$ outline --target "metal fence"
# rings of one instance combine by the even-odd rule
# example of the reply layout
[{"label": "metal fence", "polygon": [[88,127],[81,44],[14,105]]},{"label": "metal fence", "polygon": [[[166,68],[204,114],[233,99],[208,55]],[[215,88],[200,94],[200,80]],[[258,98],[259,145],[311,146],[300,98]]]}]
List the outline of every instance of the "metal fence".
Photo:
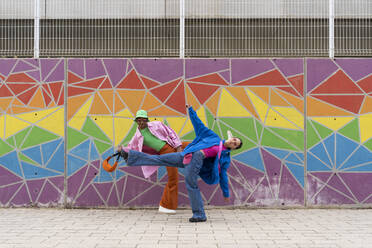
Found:
[{"label": "metal fence", "polygon": [[23,0],[0,0],[0,55],[6,57],[89,57],[121,56],[134,57],[224,57],[260,56],[372,56],[372,0],[366,0],[194,0]]}]

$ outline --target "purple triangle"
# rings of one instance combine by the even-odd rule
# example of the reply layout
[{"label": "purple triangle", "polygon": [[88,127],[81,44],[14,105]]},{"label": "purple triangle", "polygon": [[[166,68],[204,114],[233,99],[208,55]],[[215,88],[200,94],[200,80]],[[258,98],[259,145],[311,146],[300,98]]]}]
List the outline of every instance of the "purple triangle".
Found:
[{"label": "purple triangle", "polygon": [[63,176],[60,176],[56,177],[48,178],[49,181],[56,187],[61,191],[63,192],[64,190],[64,178]]},{"label": "purple triangle", "polygon": [[304,70],[303,69],[304,62],[303,59],[273,59],[273,61],[277,66],[282,73],[287,77],[300,74],[303,74]]},{"label": "purple triangle", "polygon": [[364,204],[372,204],[372,194],[365,202],[364,200]]},{"label": "purple triangle", "polygon": [[27,190],[25,185],[24,183],[21,187],[21,189],[17,192],[16,196],[12,199],[11,203],[14,205],[18,206],[22,206],[29,205],[31,201],[27,192]]},{"label": "purple triangle", "polygon": [[86,164],[85,166],[80,169],[74,174],[69,177],[67,181],[67,195],[72,198],[76,198],[75,197],[79,189],[82,182],[82,178],[84,178],[84,176],[88,167]]},{"label": "purple triangle", "polygon": [[275,199],[271,192],[269,188],[269,186],[266,176],[251,195],[247,202],[249,203],[253,203],[256,206],[266,206],[274,204],[275,200]]},{"label": "purple triangle", "polygon": [[94,189],[93,185],[90,185],[76,200],[74,204],[74,206],[78,206],[85,207],[89,206],[90,207],[104,206],[105,204],[99,196],[96,190]]},{"label": "purple triangle", "polygon": [[100,59],[85,59],[86,77],[87,80],[99,77],[106,75],[106,73],[102,63],[102,60]]},{"label": "purple triangle", "polygon": [[25,59],[23,60],[30,64],[34,65],[35,67],[39,68],[39,59]]},{"label": "purple triangle", "polygon": [[[85,178],[81,188],[81,190],[84,190],[87,186],[88,184],[92,184],[91,183],[98,173],[98,171],[95,167],[91,166],[89,166],[88,169],[88,171],[86,175],[85,174]],[[82,177],[81,179],[83,179]]]},{"label": "purple triangle", "polygon": [[104,59],[103,61],[105,66],[111,82],[114,87],[123,79],[126,74],[127,59]]},{"label": "purple triangle", "polygon": [[32,202],[36,202],[36,200],[38,196],[41,191],[42,186],[44,183],[46,179],[43,179],[39,180],[32,180],[26,181],[27,186],[31,196],[32,200]]},{"label": "purple triangle", "polygon": [[60,60],[58,59],[42,59],[40,60],[41,68],[41,72],[42,80],[44,81],[47,76],[48,76],[52,69],[54,69],[54,68]]},{"label": "purple triangle", "polygon": [[372,195],[372,174],[370,173],[339,173],[340,176],[358,200],[360,202],[361,202],[367,198],[371,193]]},{"label": "purple triangle", "polygon": [[312,175],[319,179],[324,183],[327,182],[328,179],[332,176],[332,172],[308,172]]},{"label": "purple triangle", "polygon": [[334,188],[338,190],[348,196],[353,199],[354,198],[352,194],[350,192],[345,186],[343,182],[340,180],[339,176],[336,175],[336,174],[332,176],[332,177],[328,183],[329,186]]},{"label": "purple triangle", "polygon": [[117,197],[117,193],[116,190],[113,190],[111,193],[110,198],[109,196],[109,200],[107,204],[107,205],[111,207],[115,207],[119,206],[119,202]]},{"label": "purple triangle", "polygon": [[40,76],[40,71],[38,70],[36,71],[34,71],[26,72],[27,76],[28,75],[34,79],[35,79],[35,81],[39,82],[41,81]]},{"label": "purple triangle", "polygon": [[167,82],[172,81],[181,77],[183,77],[183,60],[177,59],[131,59],[133,65],[138,73],[150,78],[158,82],[163,83]]},{"label": "purple triangle", "polygon": [[282,175],[280,183],[279,193],[278,196],[278,200],[281,201],[280,204],[283,205],[283,204],[287,206],[290,205],[290,206],[297,205],[303,205],[304,203],[304,191],[300,184],[299,184],[288,170],[287,166],[283,166],[282,171]]},{"label": "purple triangle", "polygon": [[63,198],[63,193],[54,188],[52,184],[51,184],[47,181],[40,196],[38,200],[39,203],[45,204],[49,204],[49,205],[53,204],[58,203],[59,199]]},{"label": "purple triangle", "polygon": [[18,62],[14,69],[12,73],[22,72],[32,70],[36,69],[35,68],[29,64],[24,62],[25,61],[19,60],[18,61]]},{"label": "purple triangle", "polygon": [[[217,186],[216,184],[217,189],[214,195],[213,195],[212,199],[210,199],[209,205],[216,206],[226,206],[227,203],[225,203],[223,195],[221,188],[220,188],[217,183]],[[233,192],[230,192],[230,204],[234,204],[234,200],[235,198]]]},{"label": "purple triangle", "polygon": [[269,71],[275,68],[271,61],[268,59],[232,59],[231,62],[232,84],[234,84],[262,73],[268,71]]},{"label": "purple triangle", "polygon": [[[229,60],[227,59],[186,59],[185,62],[185,77],[186,79],[204,75],[224,70],[228,70],[230,66],[229,64]],[[229,79],[226,81],[228,82],[231,80]]]},{"label": "purple triangle", "polygon": [[282,165],[281,161],[269,153],[265,150],[261,148],[261,152],[262,154],[265,167],[266,174],[269,180],[269,182],[275,195],[278,193],[279,187],[278,189],[279,184],[279,180],[280,172]]},{"label": "purple triangle", "polygon": [[128,74],[133,68],[133,66],[131,62],[130,63],[128,59],[127,69],[126,74]]},{"label": "purple triangle", "polygon": [[[161,198],[163,190],[163,188],[158,185],[156,185],[144,193],[142,192],[144,191],[138,191],[136,196],[138,196],[137,198],[129,203],[127,202],[129,201],[125,201],[127,206],[146,206],[157,207]],[[125,193],[129,192],[128,191],[128,185],[127,183],[127,188]],[[135,198],[132,195],[131,199]],[[142,194],[139,196],[137,195]]]},{"label": "purple triangle", "polygon": [[219,73],[219,75],[223,78],[224,78],[227,83],[231,84],[230,75],[230,70],[226,71],[224,71]]},{"label": "purple triangle", "polygon": [[307,188],[307,201],[309,201],[310,202],[314,195],[318,193],[320,190],[325,184],[326,183],[324,183],[312,175],[312,173],[308,173],[307,178],[307,183],[308,181]]},{"label": "purple triangle", "polygon": [[126,166],[118,168],[120,170],[126,173],[127,174],[129,174],[143,178],[143,173],[141,167],[131,166]]},{"label": "purple triangle", "polygon": [[54,82],[63,81],[65,80],[65,76],[64,62],[62,59],[60,62],[54,70],[45,81],[46,82]]},{"label": "purple triangle", "polygon": [[95,167],[98,171],[100,168],[100,160],[96,160],[90,163],[94,166],[94,169]]},{"label": "purple triangle", "polygon": [[346,197],[333,190],[328,187],[324,187],[316,196],[313,201],[312,204],[317,205],[331,205],[350,204],[355,204],[353,201]]},{"label": "purple triangle", "polygon": [[68,70],[74,73],[79,76],[79,77],[84,79],[85,72],[84,67],[84,60],[82,59],[69,59],[68,62]]},{"label": "purple triangle", "polygon": [[338,70],[338,68],[332,60],[328,59],[307,59],[307,92],[309,92],[315,88],[315,87],[321,83],[333,73],[337,70]]},{"label": "purple triangle", "polygon": [[122,204],[123,200],[124,187],[127,177],[123,177],[116,182],[116,187],[118,191],[120,198],[120,205]]},{"label": "purple triangle", "polygon": [[7,77],[11,71],[17,61],[16,59],[0,59],[0,72],[3,76]]},{"label": "purple triangle", "polygon": [[348,59],[336,59],[334,60],[344,71],[346,73],[351,77],[353,81],[358,81],[363,78],[372,73],[372,59],[357,59],[352,58]]},{"label": "purple triangle", "polygon": [[218,185],[210,185],[206,184],[203,180],[199,180],[198,183],[201,190],[202,195],[204,195],[208,202],[210,202],[212,195]]},{"label": "purple triangle", "polygon": [[[229,180],[231,186],[233,186],[230,189],[230,196],[233,196],[235,201],[234,202],[234,206],[236,200],[239,204],[237,205],[239,205],[247,200],[248,197],[250,196],[251,192],[248,188],[244,187],[244,183],[243,186],[241,180],[237,181],[234,177],[230,177]],[[235,192],[238,192],[237,198],[235,198],[235,193],[234,195],[232,190],[233,188]]]},{"label": "purple triangle", "polygon": [[18,183],[6,187],[0,188],[0,203],[6,206],[8,206],[4,204],[7,204],[10,199],[12,198],[15,193],[23,183]]},{"label": "purple triangle", "polygon": [[109,183],[95,183],[94,185],[98,192],[102,197],[105,201],[107,200],[112,186],[114,184],[111,182],[107,182]]},{"label": "purple triangle", "polygon": [[[150,183],[146,181],[138,179],[134,177],[128,175],[125,189],[123,203],[125,204],[132,200],[134,198],[154,185],[153,183]],[[147,195],[151,203],[152,202],[159,201],[161,196],[162,191],[162,187],[159,194],[151,194]],[[136,206],[141,205],[140,203]]]},{"label": "purple triangle", "polygon": [[[245,182],[249,184],[251,188],[254,188],[260,180],[264,175],[264,173],[254,169],[235,160],[232,161],[232,165],[229,169],[229,173],[234,166],[240,171],[244,178],[242,178]],[[240,177],[240,174],[235,175],[239,177]]]},{"label": "purple triangle", "polygon": [[17,176],[6,169],[0,165],[0,176],[1,174],[0,186],[2,186],[13,183],[20,181],[23,181],[23,179]]}]

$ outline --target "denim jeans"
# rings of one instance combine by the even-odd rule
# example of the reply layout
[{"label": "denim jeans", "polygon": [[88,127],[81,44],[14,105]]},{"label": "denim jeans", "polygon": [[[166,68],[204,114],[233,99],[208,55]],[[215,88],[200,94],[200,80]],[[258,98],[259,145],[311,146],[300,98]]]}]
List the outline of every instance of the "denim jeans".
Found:
[{"label": "denim jeans", "polygon": [[183,156],[179,153],[172,153],[161,155],[151,155],[144,153],[136,151],[130,150],[129,155],[127,161],[127,166],[136,166],[153,165],[173,167],[185,168],[185,176],[186,186],[193,214],[193,216],[191,217],[204,219],[206,218],[203,201],[197,182],[200,170],[203,164],[204,155],[201,151],[194,152],[190,163],[186,165],[183,164]]}]

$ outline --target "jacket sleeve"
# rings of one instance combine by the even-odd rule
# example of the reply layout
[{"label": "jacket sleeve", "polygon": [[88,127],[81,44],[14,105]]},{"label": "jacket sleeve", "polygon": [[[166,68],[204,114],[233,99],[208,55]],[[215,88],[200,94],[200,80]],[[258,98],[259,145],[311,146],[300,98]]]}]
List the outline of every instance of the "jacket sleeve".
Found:
[{"label": "jacket sleeve", "polygon": [[224,169],[221,169],[220,176],[220,186],[223,193],[224,198],[225,197],[229,197],[230,196],[229,191],[229,185],[227,173],[227,171],[224,167]]},{"label": "jacket sleeve", "polygon": [[189,106],[189,116],[195,131],[196,136],[198,136],[203,132],[206,130],[209,130],[199,118],[196,113],[191,106],[190,108]]},{"label": "jacket sleeve", "polygon": [[139,144],[138,143],[136,135],[133,135],[132,139],[131,139],[126,148],[128,148],[130,150],[135,150],[139,151],[138,146],[135,144]]},{"label": "jacket sleeve", "polygon": [[182,145],[182,143],[179,137],[174,130],[170,128],[164,124],[160,122],[161,124],[161,126],[167,134],[167,135],[173,142],[175,146],[174,148],[176,148]]}]

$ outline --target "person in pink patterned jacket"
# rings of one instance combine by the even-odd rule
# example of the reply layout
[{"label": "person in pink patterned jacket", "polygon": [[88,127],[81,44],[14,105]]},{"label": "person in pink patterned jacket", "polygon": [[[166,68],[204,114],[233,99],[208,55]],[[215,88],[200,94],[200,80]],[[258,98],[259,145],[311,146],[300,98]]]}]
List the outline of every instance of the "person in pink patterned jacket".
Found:
[{"label": "person in pink patterned jacket", "polygon": [[[151,154],[163,154],[175,152],[181,152],[183,148],[187,146],[189,142],[182,142],[174,130],[159,121],[155,121],[149,122],[148,116],[146,110],[139,110],[136,114],[135,122],[137,123],[138,127],[127,147],[129,149],[143,152]],[[166,167],[167,171],[168,179],[167,185],[165,186],[161,200],[159,204],[159,211],[164,213],[173,214],[175,213],[178,205],[178,169],[175,167]],[[158,168],[157,166],[143,166],[142,169],[145,179],[153,174]]]}]

